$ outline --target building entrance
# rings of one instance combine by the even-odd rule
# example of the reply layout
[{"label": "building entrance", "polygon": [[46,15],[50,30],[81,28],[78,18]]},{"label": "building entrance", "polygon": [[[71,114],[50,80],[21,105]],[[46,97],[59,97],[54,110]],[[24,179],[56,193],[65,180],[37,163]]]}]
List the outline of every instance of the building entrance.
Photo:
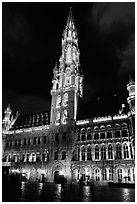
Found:
[{"label": "building entrance", "polygon": [[55,171],[54,174],[54,183],[59,183],[59,178],[60,176],[59,171]]}]

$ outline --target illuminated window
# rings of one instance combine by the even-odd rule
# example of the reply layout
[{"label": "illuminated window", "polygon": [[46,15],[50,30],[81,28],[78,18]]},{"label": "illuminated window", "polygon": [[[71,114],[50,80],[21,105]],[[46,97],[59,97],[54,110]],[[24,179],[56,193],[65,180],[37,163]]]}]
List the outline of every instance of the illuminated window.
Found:
[{"label": "illuminated window", "polygon": [[117,144],[116,149],[116,159],[121,159],[122,157],[121,149],[121,145],[119,144]]},{"label": "illuminated window", "polygon": [[125,143],[123,147],[124,153],[124,159],[129,158],[128,145],[126,144]]},{"label": "illuminated window", "polygon": [[112,145],[110,143],[108,146],[108,159],[113,159],[112,149]]},{"label": "illuminated window", "polygon": [[86,140],[85,136],[86,132],[87,131],[83,128],[81,131],[81,141],[85,141]]},{"label": "illuminated window", "polygon": [[63,106],[67,106],[68,104],[68,93],[65,93],[63,96]]},{"label": "illuminated window", "polygon": [[64,150],[62,153],[62,160],[65,160],[66,158],[66,152]]},{"label": "illuminated window", "polygon": [[87,140],[91,140],[91,128],[88,128],[87,131]]},{"label": "illuminated window", "polygon": [[100,170],[99,169],[95,169],[95,179],[96,181],[100,181]]},{"label": "illuminated window", "polygon": [[118,181],[121,182],[122,180],[122,169],[118,169],[117,174],[118,172]]},{"label": "illuminated window", "polygon": [[109,180],[113,180],[113,169],[109,169]]},{"label": "illuminated window", "polygon": [[87,160],[91,160],[91,146],[88,146],[87,153]]},{"label": "illuminated window", "polygon": [[95,160],[99,160],[99,147],[100,146],[96,145],[95,150]]},{"label": "illuminated window", "polygon": [[106,159],[106,147],[103,145],[101,148],[101,159],[104,160]]},{"label": "illuminated window", "polygon": [[105,168],[103,171],[103,180],[107,180],[107,170]]}]

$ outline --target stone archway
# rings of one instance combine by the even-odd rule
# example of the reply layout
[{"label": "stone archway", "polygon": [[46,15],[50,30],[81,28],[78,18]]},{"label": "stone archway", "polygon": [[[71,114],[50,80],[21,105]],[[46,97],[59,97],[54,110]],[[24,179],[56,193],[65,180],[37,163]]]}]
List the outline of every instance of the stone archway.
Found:
[{"label": "stone archway", "polygon": [[54,163],[52,167],[52,177],[54,182],[57,183],[58,183],[58,180],[60,175],[64,175],[64,170],[63,165],[59,162],[55,163]]}]

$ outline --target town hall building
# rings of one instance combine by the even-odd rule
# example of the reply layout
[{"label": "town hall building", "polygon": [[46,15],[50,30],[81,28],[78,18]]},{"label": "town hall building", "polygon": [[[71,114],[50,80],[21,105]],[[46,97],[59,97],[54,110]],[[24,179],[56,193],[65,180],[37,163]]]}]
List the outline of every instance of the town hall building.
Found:
[{"label": "town hall building", "polygon": [[128,95],[127,102],[129,106],[129,109],[127,113],[120,112],[116,115],[110,116],[93,118],[89,119],[77,120],[78,104],[79,100],[83,95],[83,77],[79,61],[80,53],[78,45],[78,40],[77,31],[72,14],[72,10],[70,9],[68,20],[63,33],[62,44],[62,49],[61,56],[59,60],[59,65],[56,64],[53,70],[53,74],[51,94],[51,108],[49,112],[43,112],[25,115],[21,115],[17,113],[15,117],[12,116],[12,111],[10,105],[7,108],[4,113],[4,117],[2,127],[2,134],[3,150],[2,154],[3,160],[2,164],[9,167],[9,173],[15,172],[20,173],[25,176],[27,180],[40,181],[43,175],[48,182],[56,182],[56,180],[59,175],[63,175],[70,182],[78,183],[81,175],[86,184],[86,182],[92,179],[95,183],[102,184],[106,184],[110,181],[117,182],[126,182],[135,183],[135,144],[134,140],[135,136],[135,84],[131,77],[127,86]]}]

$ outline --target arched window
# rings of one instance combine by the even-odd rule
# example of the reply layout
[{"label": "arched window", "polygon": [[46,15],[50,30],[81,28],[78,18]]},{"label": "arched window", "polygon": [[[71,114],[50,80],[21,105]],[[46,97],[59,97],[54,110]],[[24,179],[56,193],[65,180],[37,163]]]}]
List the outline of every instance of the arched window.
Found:
[{"label": "arched window", "polygon": [[99,132],[97,130],[94,134],[94,140],[98,140],[99,138]]},{"label": "arched window", "polygon": [[122,145],[118,144],[116,146],[116,159],[121,159],[122,157],[121,150],[121,146]]},{"label": "arched window", "polygon": [[127,124],[126,123],[122,123],[122,129],[127,129]]},{"label": "arched window", "polygon": [[111,129],[111,125],[109,124],[105,127],[107,127],[107,130]]},{"label": "arched window", "polygon": [[113,159],[112,146],[110,143],[108,146],[108,159]]},{"label": "arched window", "polygon": [[91,140],[91,128],[88,128],[87,131],[87,140]]},{"label": "arched window", "polygon": [[115,138],[120,138],[121,134],[120,133],[120,125],[119,124],[115,124]]},{"label": "arched window", "polygon": [[107,131],[107,139],[112,138],[112,132],[111,131]]},{"label": "arched window", "polygon": [[105,132],[104,131],[100,133],[100,139],[105,139]]},{"label": "arched window", "polygon": [[103,124],[100,128],[102,132],[102,129],[104,131],[105,130],[105,126]]},{"label": "arched window", "polygon": [[106,147],[103,145],[102,144],[101,151],[101,159],[104,160],[106,159]]},{"label": "arched window", "polygon": [[56,107],[59,108],[61,105],[61,96],[59,94],[57,97]]},{"label": "arched window", "polygon": [[99,129],[98,126],[95,126],[94,129],[96,131],[100,130]]},{"label": "arched window", "polygon": [[85,149],[83,145],[81,153],[82,155],[82,161],[85,161]]},{"label": "arched window", "polygon": [[86,132],[87,131],[83,128],[81,131],[81,141],[85,141],[86,140],[85,136]]},{"label": "arched window", "polygon": [[65,93],[63,96],[63,106],[67,106],[68,104],[68,93]]},{"label": "arched window", "polygon": [[122,180],[122,169],[118,169],[117,174],[118,172],[118,182],[121,182]]},{"label": "arched window", "polygon": [[109,169],[109,180],[113,180],[113,169]]},{"label": "arched window", "polygon": [[128,145],[125,143],[123,147],[124,155],[124,159],[129,158]]},{"label": "arched window", "polygon": [[126,129],[122,129],[122,137],[128,137],[128,131]]},{"label": "arched window", "polygon": [[115,124],[115,129],[120,129],[120,125],[119,124]]},{"label": "arched window", "polygon": [[88,146],[87,153],[87,160],[91,160],[91,146]]},{"label": "arched window", "polygon": [[95,169],[95,179],[96,181],[100,181],[100,170],[99,169]]},{"label": "arched window", "polygon": [[95,160],[99,160],[99,146],[97,144],[95,147]]},{"label": "arched window", "polygon": [[105,168],[103,171],[103,180],[107,180],[107,170]]}]

